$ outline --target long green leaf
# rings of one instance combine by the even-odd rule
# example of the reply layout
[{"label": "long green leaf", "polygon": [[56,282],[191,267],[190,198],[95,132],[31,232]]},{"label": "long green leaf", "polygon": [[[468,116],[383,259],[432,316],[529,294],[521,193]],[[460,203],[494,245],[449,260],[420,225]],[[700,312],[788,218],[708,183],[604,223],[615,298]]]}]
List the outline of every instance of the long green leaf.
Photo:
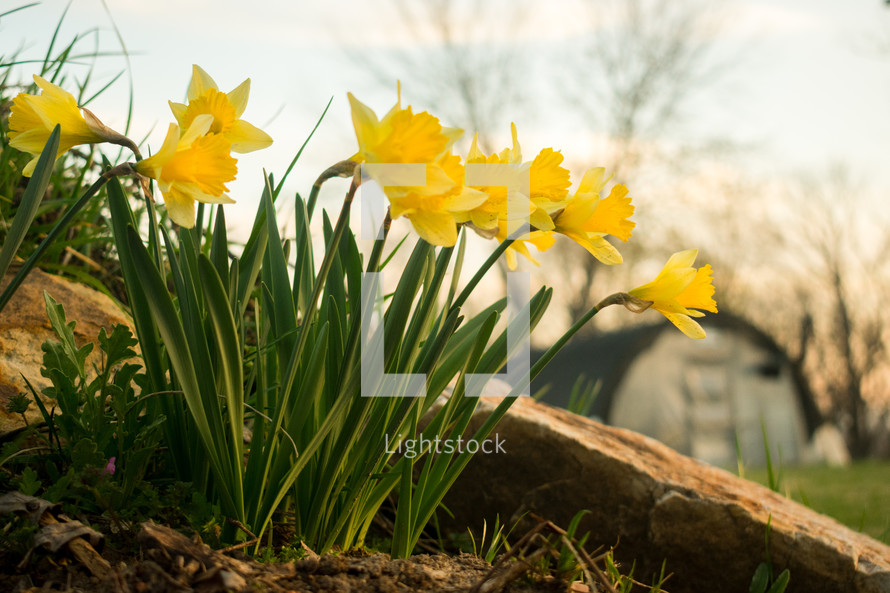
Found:
[{"label": "long green leaf", "polygon": [[[56,124],[39,158],[34,171],[28,183],[15,216],[9,228],[0,251],[0,281],[5,275],[7,270],[33,222],[49,182],[58,149],[60,137],[60,126]],[[11,283],[0,298],[0,311],[2,311],[18,284]]]},{"label": "long green leaf", "polygon": [[131,253],[141,289],[145,292],[149,309],[167,350],[171,363],[182,388],[184,397],[209,458],[214,472],[218,477],[218,486],[226,511],[241,520],[245,519],[228,480],[232,473],[226,466],[226,460],[220,455],[218,439],[222,437],[221,433],[213,432],[206,412],[198,377],[184,329],[165,285],[139,235],[131,226],[128,230],[127,247]]},{"label": "long green leaf", "polygon": [[200,255],[198,263],[199,277],[204,288],[204,294],[213,330],[213,337],[217,348],[221,369],[223,395],[225,399],[231,431],[232,447],[235,451],[235,460],[241,460],[242,454],[244,412],[243,379],[243,364],[236,326],[222,282],[214,266],[206,256]]}]

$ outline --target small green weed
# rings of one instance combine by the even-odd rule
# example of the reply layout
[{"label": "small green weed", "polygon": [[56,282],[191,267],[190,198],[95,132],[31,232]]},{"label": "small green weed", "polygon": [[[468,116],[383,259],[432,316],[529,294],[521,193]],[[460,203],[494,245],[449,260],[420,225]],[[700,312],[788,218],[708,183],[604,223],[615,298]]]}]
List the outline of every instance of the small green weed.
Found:
[{"label": "small green weed", "polygon": [[783,593],[790,582],[790,573],[788,569],[784,570],[775,577],[770,552],[770,520],[768,520],[765,532],[765,561],[759,564],[752,579],[749,589],[749,593]]}]

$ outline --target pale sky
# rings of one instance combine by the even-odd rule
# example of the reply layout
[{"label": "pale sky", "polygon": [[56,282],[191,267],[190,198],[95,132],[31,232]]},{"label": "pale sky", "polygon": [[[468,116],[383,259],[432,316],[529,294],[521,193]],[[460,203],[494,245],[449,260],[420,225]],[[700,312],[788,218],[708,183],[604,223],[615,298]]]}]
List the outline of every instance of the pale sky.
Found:
[{"label": "pale sky", "polygon": [[[251,98],[243,118],[265,129],[276,141],[272,148],[239,159],[239,178],[230,191],[249,217],[261,189],[262,168],[281,175],[330,97],[334,97],[330,112],[294,173],[289,187],[306,195],[312,179],[325,167],[355,152],[346,93],[352,91],[382,115],[394,102],[394,91],[383,90],[346,58],[341,46],[348,44],[370,54],[402,48],[413,38],[389,25],[386,15],[370,9],[375,3],[345,0],[327,2],[294,0],[107,0],[108,7],[130,50],[136,95],[135,115],[131,136],[138,140],[150,131],[150,146],[157,148],[172,117],[166,100],[182,101],[194,62],[202,66],[226,92],[248,77],[252,78]],[[759,1],[727,0],[732,17],[720,34],[719,47],[742,58],[719,86],[696,99],[680,133],[690,139],[715,134],[751,148],[736,164],[760,173],[779,175],[803,170],[818,171],[837,161],[848,164],[854,173],[883,193],[890,187],[890,173],[885,163],[890,152],[890,117],[886,114],[890,90],[890,11],[881,0],[795,0]],[[7,56],[22,46],[21,58],[40,58],[67,2],[60,0],[44,0],[41,4],[0,19],[0,54]],[[566,154],[583,150],[585,131],[566,121],[563,110],[543,104],[532,119],[520,124],[529,155],[546,146],[561,147]],[[574,0],[548,2],[526,42],[536,48],[559,44],[584,30],[572,13]],[[63,42],[92,27],[100,28],[101,48],[113,51],[116,41],[101,0],[72,0],[60,37]],[[89,106],[107,125],[121,129],[126,111],[126,82],[122,78],[114,89]],[[114,56],[100,59],[95,78],[104,81],[124,67],[123,58]],[[4,10],[23,4],[26,0],[3,0]],[[23,76],[34,71],[23,65]],[[584,171],[572,171],[576,180]],[[509,139],[505,124],[503,143]],[[91,39],[82,48],[93,48]]]}]

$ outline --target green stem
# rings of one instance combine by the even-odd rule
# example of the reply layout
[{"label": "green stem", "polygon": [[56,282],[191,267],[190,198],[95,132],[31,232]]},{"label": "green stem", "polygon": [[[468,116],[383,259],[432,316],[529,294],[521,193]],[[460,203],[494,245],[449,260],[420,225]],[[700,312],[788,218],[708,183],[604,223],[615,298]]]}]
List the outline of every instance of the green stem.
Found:
[{"label": "green stem", "polygon": [[600,311],[600,306],[596,305],[588,311],[571,326],[535,363],[531,368],[530,373],[530,378],[534,379],[540,372],[577,332]]},{"label": "green stem", "polygon": [[303,322],[298,343],[291,360],[291,364],[301,360],[310,332],[308,330],[316,313],[317,304],[336,255],[338,245],[349,223],[349,217],[351,206],[361,180],[354,177],[344,201],[338,220],[325,251],[325,256],[318,273],[315,286],[311,297],[306,309],[306,317]]},{"label": "green stem", "polygon": [[89,187],[77,202],[70,207],[32,254],[23,264],[0,296],[0,309],[1,311],[12,297],[14,293],[50,246],[67,228],[77,215],[83,208],[107,182],[108,178],[102,176]]},{"label": "green stem", "polygon": [[622,305],[634,312],[641,312],[648,308],[652,303],[634,297],[626,293],[616,293],[604,299],[588,311],[571,326],[536,362],[530,370],[530,378],[534,379],[540,372],[577,332],[601,310],[612,305]]},{"label": "green stem", "polygon": [[452,305],[451,310],[461,307],[489,269],[494,265],[502,254],[513,244],[514,240],[507,239],[500,244],[476,272],[467,285],[457,298]]},{"label": "green stem", "polygon": [[[341,393],[344,385],[347,385],[352,373],[354,366],[353,361],[357,348],[361,326],[361,321],[357,318],[354,320],[347,339],[344,357],[344,362],[341,368],[346,370],[341,375],[337,393]],[[391,227],[392,220],[389,211],[388,209],[382,225],[383,235],[382,239],[376,240],[372,249],[366,269],[367,272],[378,272],[378,266],[382,256],[383,248]],[[360,300],[360,294],[355,297]]]},{"label": "green stem", "polygon": [[309,220],[311,220],[313,213],[321,187],[327,180],[336,177],[348,177],[353,175],[358,164],[353,161],[347,160],[338,163],[330,167],[321,173],[313,185],[307,203],[307,211]]}]

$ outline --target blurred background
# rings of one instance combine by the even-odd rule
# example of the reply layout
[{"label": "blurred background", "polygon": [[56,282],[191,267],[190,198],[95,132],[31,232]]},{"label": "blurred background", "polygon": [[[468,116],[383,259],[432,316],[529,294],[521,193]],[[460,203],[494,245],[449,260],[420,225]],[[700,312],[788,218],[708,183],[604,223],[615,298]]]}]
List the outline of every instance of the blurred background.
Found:
[{"label": "blurred background", "polygon": [[[346,95],[349,90],[382,116],[396,101],[396,81],[401,81],[403,101],[467,131],[457,150],[464,152],[475,131],[486,152],[509,146],[511,121],[516,123],[526,160],[546,146],[561,150],[576,182],[588,167],[604,166],[628,188],[636,206],[634,238],[618,246],[626,263],[608,270],[578,246],[566,243],[540,255],[541,267],[523,263],[536,282],[556,286],[556,301],[534,339],[542,347],[605,295],[649,281],[674,251],[699,247],[698,263],[712,263],[720,312],[701,345],[660,330],[670,325],[653,311],[637,317],[615,307],[601,313],[587,335],[579,335],[550,377],[584,375],[596,398],[572,402],[586,413],[653,435],[682,451],[721,465],[761,465],[771,458],[789,463],[890,457],[890,398],[888,340],[890,177],[890,117],[890,8],[880,1],[608,0],[417,1],[165,0],[49,0],[0,17],[0,53],[19,62],[15,79],[26,80],[40,65],[55,34],[56,48],[77,38],[78,51],[103,54],[68,69],[73,83],[97,90],[121,76],[88,105],[109,127],[124,130],[131,100],[130,136],[156,149],[171,118],[167,100],[183,101],[193,62],[203,67],[226,92],[250,76],[252,93],[244,117],[276,139],[271,149],[243,156],[231,194],[238,202],[228,220],[252,219],[265,169],[280,176],[331,100],[331,107],[284,190],[306,194],[317,173],[356,151]],[[551,388],[544,398],[568,406],[570,384]],[[336,208],[346,187],[328,187],[321,205]],[[601,343],[628,345],[614,361],[598,347]],[[492,247],[478,239],[471,245],[481,253]],[[483,291],[504,290],[496,277]]]}]

